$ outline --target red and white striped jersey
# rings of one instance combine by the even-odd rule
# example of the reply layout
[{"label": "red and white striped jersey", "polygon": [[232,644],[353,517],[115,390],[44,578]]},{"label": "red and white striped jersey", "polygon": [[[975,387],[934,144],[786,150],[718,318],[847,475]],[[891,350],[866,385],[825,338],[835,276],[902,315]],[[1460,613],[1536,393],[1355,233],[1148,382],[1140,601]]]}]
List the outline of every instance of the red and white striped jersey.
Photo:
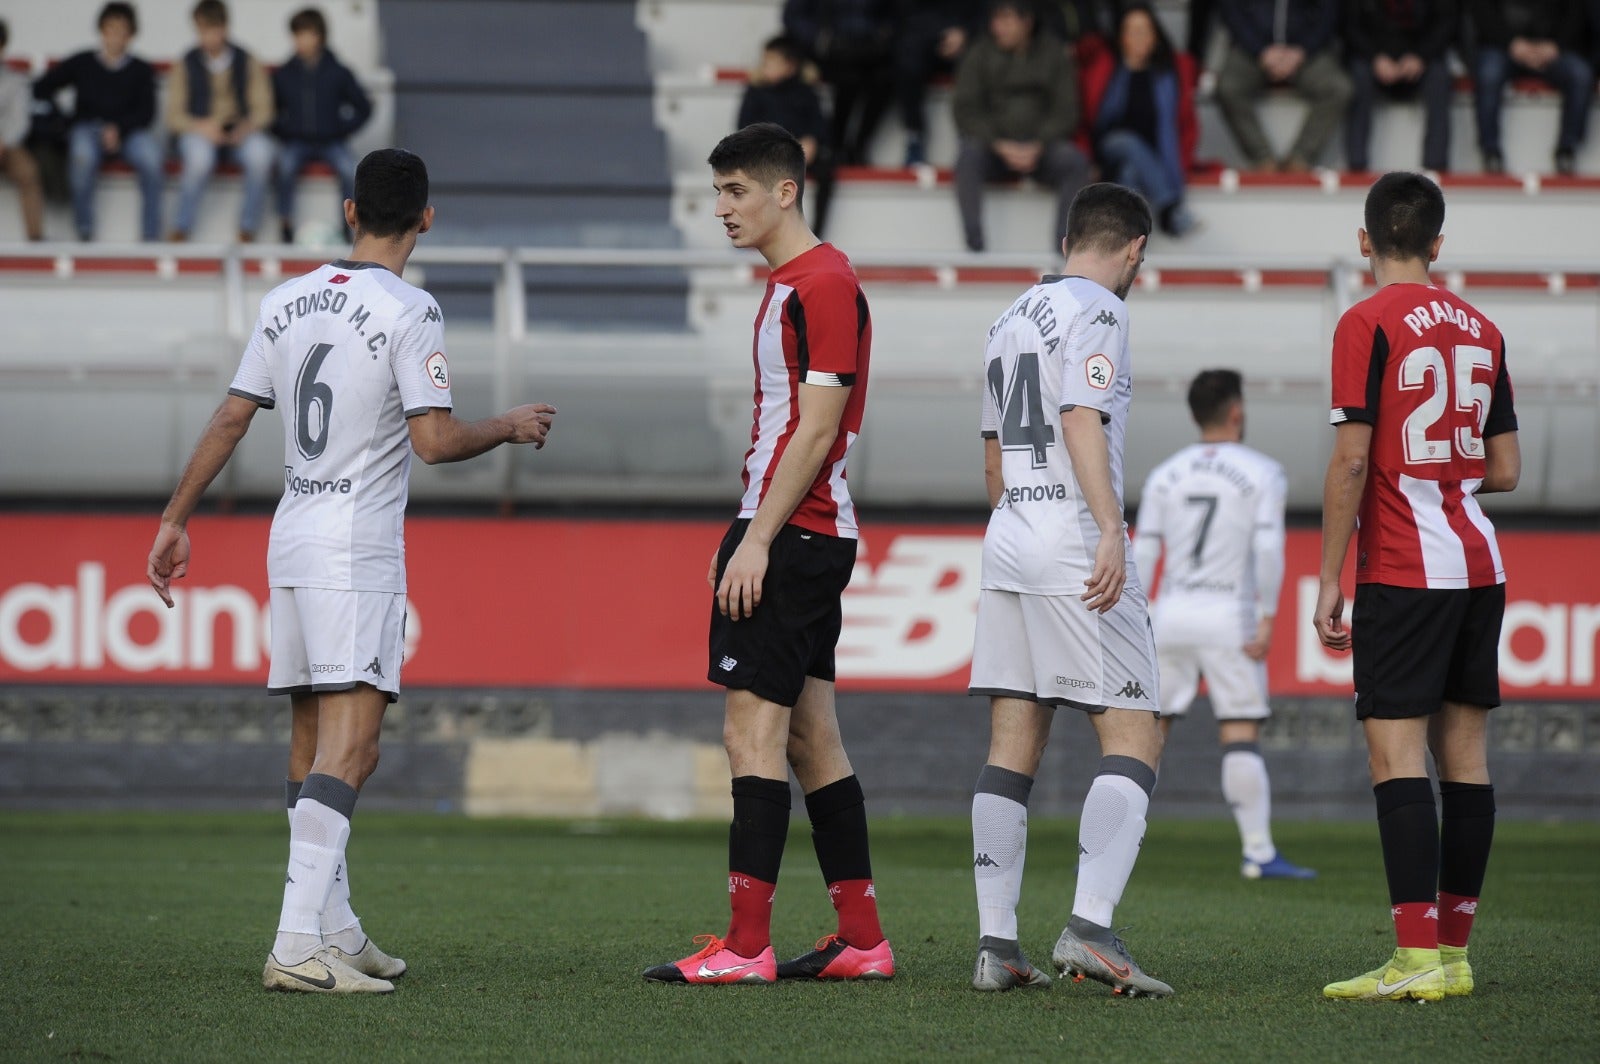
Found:
[{"label": "red and white striped jersey", "polygon": [[1357,581],[1418,588],[1468,588],[1504,583],[1505,576],[1494,530],[1474,496],[1485,474],[1485,438],[1517,428],[1503,338],[1495,324],[1459,297],[1432,284],[1390,284],[1345,312],[1336,329],[1333,350],[1331,422],[1359,421],[1373,425],[1368,481],[1359,514]]},{"label": "red and white striped jersey", "polygon": [[836,437],[813,484],[787,522],[821,534],[854,539],[859,535],[856,514],[846,480],[846,458],[860,431],[866,395],[871,339],[870,311],[854,271],[844,253],[825,242],[772,271],[754,327],[753,357],[756,375],[751,446],[744,461],[740,518],[752,518],[766,493],[779,462],[799,422],[799,385],[851,388]]}]

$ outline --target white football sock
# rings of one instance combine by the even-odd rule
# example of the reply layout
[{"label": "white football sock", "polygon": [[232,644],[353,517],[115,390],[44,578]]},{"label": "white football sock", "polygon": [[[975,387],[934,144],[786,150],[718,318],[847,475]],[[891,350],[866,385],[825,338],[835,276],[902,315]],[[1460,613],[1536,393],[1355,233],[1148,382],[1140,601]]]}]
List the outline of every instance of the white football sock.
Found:
[{"label": "white football sock", "polygon": [[1221,782],[1223,795],[1231,808],[1240,833],[1244,857],[1253,862],[1264,863],[1272,859],[1276,852],[1270,829],[1270,782],[1265,764],[1256,743],[1233,743],[1225,746],[1221,764]]},{"label": "white football sock", "polygon": [[[350,955],[356,953],[365,945],[366,938],[359,921],[350,904],[348,857],[341,851],[340,868],[336,870],[334,883],[320,921],[323,942],[337,946]],[[287,811],[292,830],[294,810],[303,782],[286,780]]]},{"label": "white football sock", "polygon": [[981,936],[1015,941],[1018,937],[1016,909],[1019,901],[1025,861],[1027,826],[1027,800],[1033,781],[1031,777],[992,765],[985,765],[980,774],[972,805],[974,868]]},{"label": "white football sock", "polygon": [[[343,851],[350,832],[350,822],[348,816],[303,792],[296,804],[291,824],[290,857],[285,883],[283,903],[273,953],[279,962],[293,964],[305,960],[322,945],[321,916],[343,860]],[[349,805],[353,806],[354,789],[335,780],[352,797]],[[307,782],[319,779],[313,775]]]},{"label": "white football sock", "polygon": [[[1101,927],[1111,927],[1115,907],[1119,902],[1137,858],[1144,833],[1149,802],[1149,789],[1154,787],[1155,772],[1134,758],[1113,756],[1102,758],[1100,774],[1096,776],[1086,797],[1080,823],[1078,876],[1072,914]],[[1123,772],[1138,772],[1139,782]],[[1108,762],[1116,763],[1108,772]]]}]

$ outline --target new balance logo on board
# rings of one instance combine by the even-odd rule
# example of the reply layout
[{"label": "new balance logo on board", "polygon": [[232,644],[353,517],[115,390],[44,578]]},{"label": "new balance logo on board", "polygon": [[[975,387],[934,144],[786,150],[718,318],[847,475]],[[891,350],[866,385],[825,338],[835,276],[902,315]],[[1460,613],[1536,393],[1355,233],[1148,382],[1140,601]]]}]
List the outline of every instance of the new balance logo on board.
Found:
[{"label": "new balance logo on board", "polygon": [[1118,693],[1119,697],[1139,699],[1144,699],[1147,697],[1146,693],[1139,682],[1130,680],[1125,685]]}]

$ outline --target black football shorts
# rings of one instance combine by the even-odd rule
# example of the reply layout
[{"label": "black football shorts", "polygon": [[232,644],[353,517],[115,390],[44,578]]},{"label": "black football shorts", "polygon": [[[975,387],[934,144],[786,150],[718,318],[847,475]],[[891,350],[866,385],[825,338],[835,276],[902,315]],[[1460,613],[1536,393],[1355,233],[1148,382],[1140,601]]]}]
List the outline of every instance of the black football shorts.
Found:
[{"label": "black football shorts", "polygon": [[1357,586],[1352,619],[1354,677],[1358,718],[1400,719],[1427,716],[1438,712],[1445,701],[1493,708],[1501,703],[1497,657],[1505,605],[1505,585],[1460,589],[1419,589],[1365,582]]},{"label": "black football shorts", "polygon": [[[771,543],[760,603],[751,616],[735,622],[722,615],[713,596],[711,607],[708,680],[728,688],[748,690],[765,700],[790,708],[796,704],[808,675],[832,682],[835,677],[835,650],[841,631],[841,596],[852,575],[857,540],[830,536],[786,523]],[[736,520],[724,536],[717,557],[718,582],[749,527],[749,519]]]}]

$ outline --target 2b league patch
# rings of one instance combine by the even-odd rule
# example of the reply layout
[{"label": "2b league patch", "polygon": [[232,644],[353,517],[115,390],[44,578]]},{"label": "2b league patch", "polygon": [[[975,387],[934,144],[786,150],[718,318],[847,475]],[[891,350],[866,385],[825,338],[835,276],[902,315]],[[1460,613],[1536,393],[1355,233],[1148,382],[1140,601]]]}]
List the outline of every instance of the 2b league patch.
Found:
[{"label": "2b league patch", "polygon": [[1109,358],[1103,354],[1095,354],[1085,361],[1085,371],[1087,383],[1092,387],[1099,390],[1104,390],[1110,387],[1113,378],[1114,368]]},{"label": "2b league patch", "polygon": [[435,352],[427,360],[425,364],[425,370],[430,381],[435,387],[441,390],[449,389],[448,362],[443,352]]}]

